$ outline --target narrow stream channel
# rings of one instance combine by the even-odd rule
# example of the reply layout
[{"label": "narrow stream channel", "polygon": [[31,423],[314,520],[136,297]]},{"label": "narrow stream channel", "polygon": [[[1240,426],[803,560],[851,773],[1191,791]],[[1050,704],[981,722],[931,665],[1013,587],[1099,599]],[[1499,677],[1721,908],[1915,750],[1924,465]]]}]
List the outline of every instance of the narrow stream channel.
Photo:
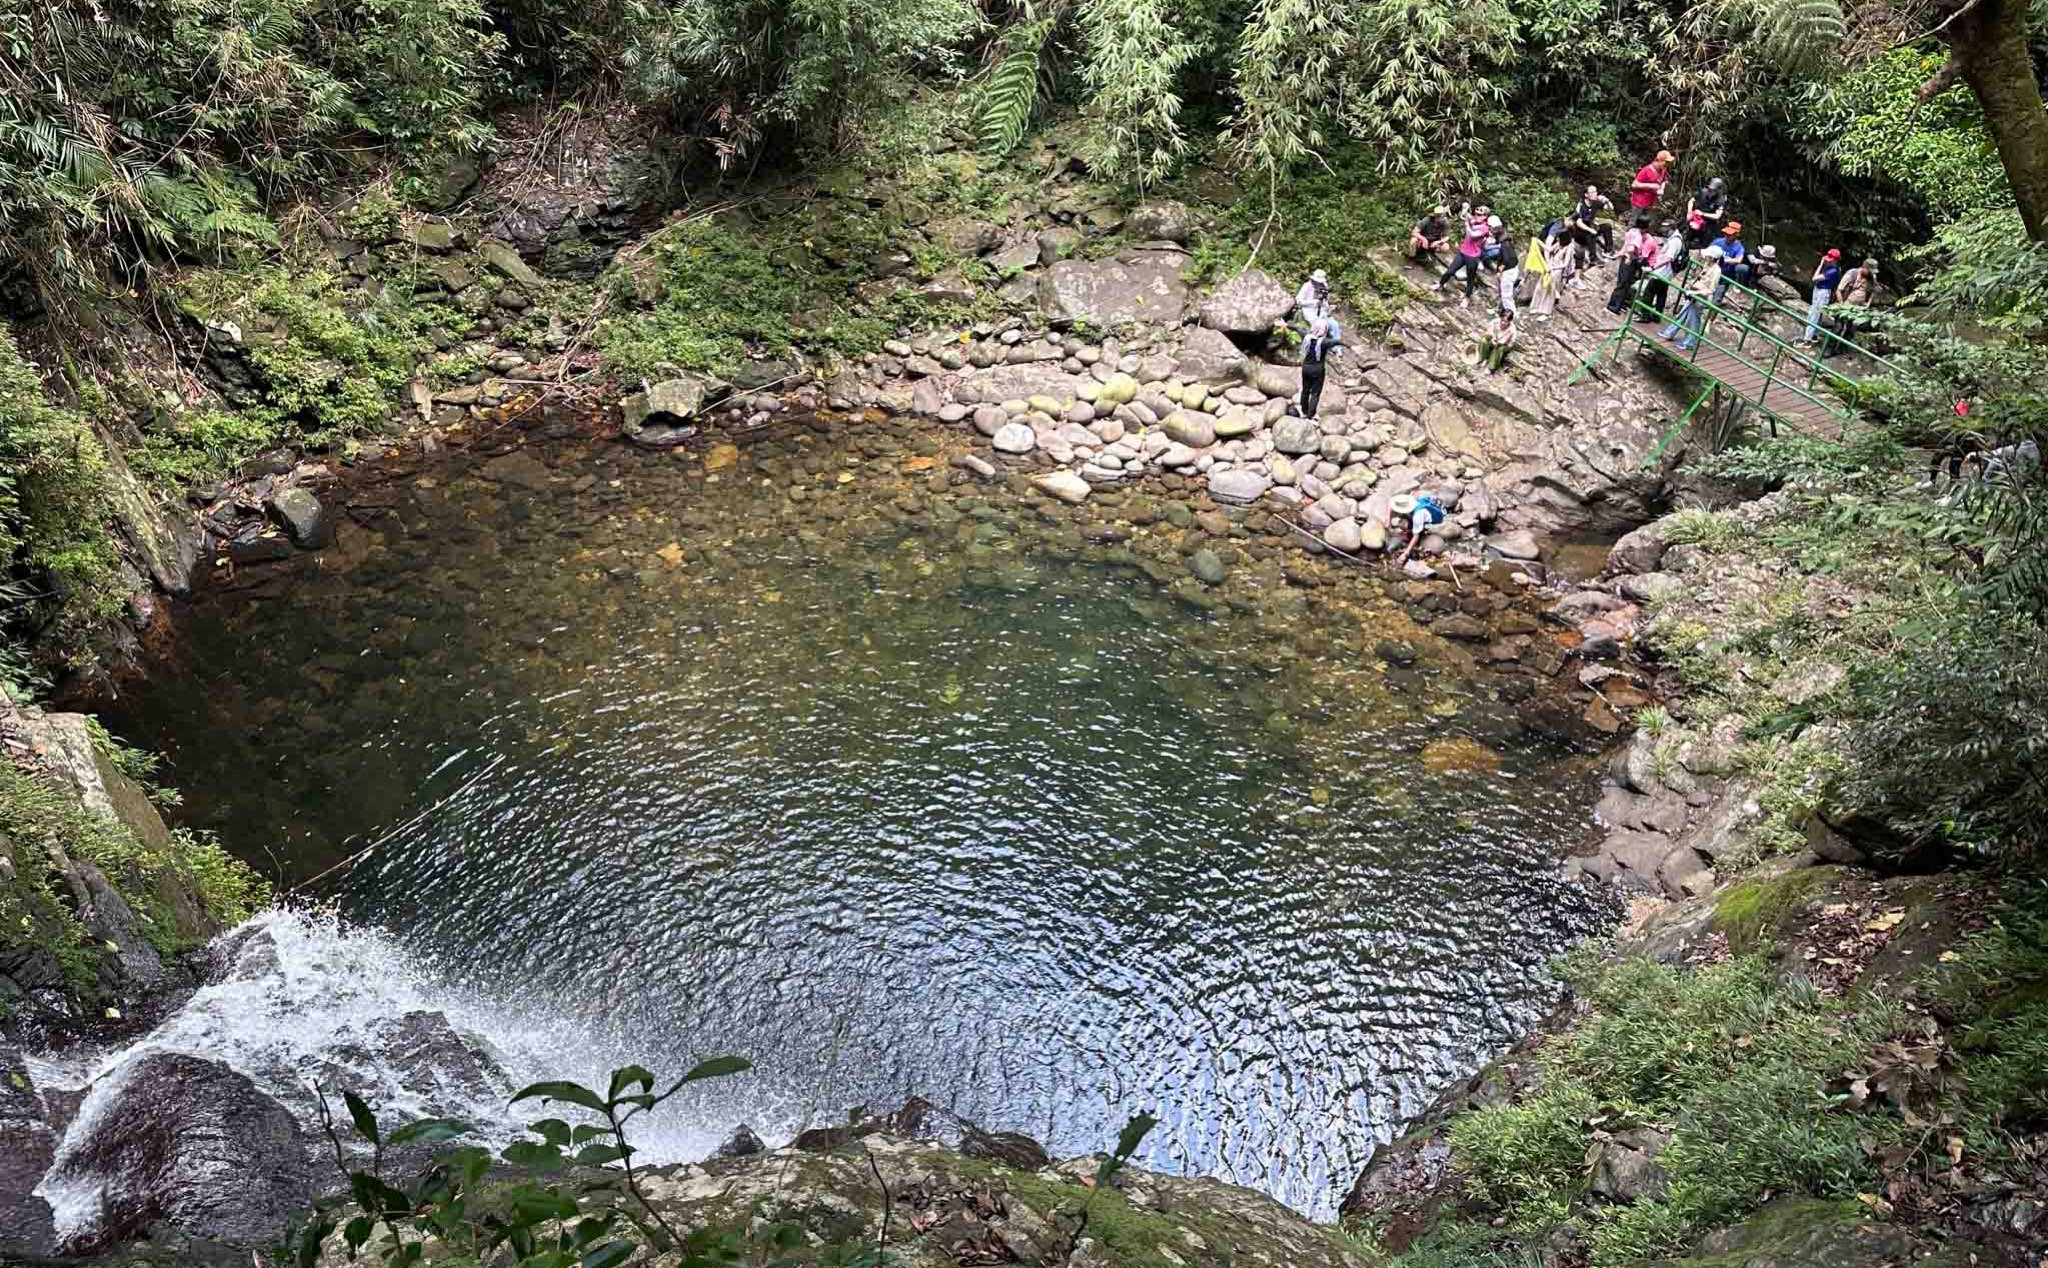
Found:
[{"label": "narrow stream channel", "polygon": [[[720,1051],[749,1055],[759,1069],[690,1103],[657,1153],[695,1157],[742,1120],[771,1140],[918,1093],[990,1127],[1040,1136],[1058,1155],[1100,1148],[1134,1109],[1159,1112],[1150,1165],[1229,1177],[1328,1218],[1375,1140],[1530,1024],[1553,997],[1542,966],[1608,917],[1598,900],[1556,877],[1555,855],[1582,834],[1593,792],[1584,757],[1524,735],[1471,659],[1420,632],[1378,582],[1358,575],[1313,593],[1278,583],[1278,562],[1240,558],[1236,578],[1271,576],[1255,602],[1202,611],[1162,584],[1186,567],[1133,547],[1180,532],[1144,494],[1049,514],[985,484],[933,485],[945,456],[915,431],[847,428],[783,433],[717,465],[565,439],[490,461],[458,455],[357,492],[339,542],[319,559],[210,589],[178,616],[176,662],[105,715],[124,739],[165,750],[187,824],[212,830],[266,872],[301,881],[378,842],[311,890],[417,976],[518,1022],[518,1062],[586,1074],[617,1058],[669,1069]],[[1138,521],[1136,544],[1086,526],[1114,515]]]}]

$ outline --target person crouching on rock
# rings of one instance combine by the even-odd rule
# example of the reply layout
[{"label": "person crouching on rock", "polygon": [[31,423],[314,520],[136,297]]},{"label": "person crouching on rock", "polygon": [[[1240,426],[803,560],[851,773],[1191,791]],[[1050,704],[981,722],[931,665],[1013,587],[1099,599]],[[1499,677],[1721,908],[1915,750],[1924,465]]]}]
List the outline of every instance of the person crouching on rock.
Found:
[{"label": "person crouching on rock", "polygon": [[1508,354],[1516,340],[1515,311],[1511,308],[1503,308],[1483,333],[1480,344],[1481,362],[1493,373],[1503,368]]},{"label": "person crouching on rock", "polygon": [[1435,499],[1427,495],[1412,496],[1400,494],[1391,500],[1389,511],[1389,529],[1398,532],[1405,526],[1409,539],[1398,561],[1405,567],[1425,535],[1446,519],[1446,512]]},{"label": "person crouching on rock", "polygon": [[1310,419],[1316,418],[1325,378],[1327,358],[1341,348],[1340,333],[1336,323],[1328,317],[1317,317],[1312,324],[1308,337],[1302,345],[1302,388],[1299,403],[1299,416]]}]

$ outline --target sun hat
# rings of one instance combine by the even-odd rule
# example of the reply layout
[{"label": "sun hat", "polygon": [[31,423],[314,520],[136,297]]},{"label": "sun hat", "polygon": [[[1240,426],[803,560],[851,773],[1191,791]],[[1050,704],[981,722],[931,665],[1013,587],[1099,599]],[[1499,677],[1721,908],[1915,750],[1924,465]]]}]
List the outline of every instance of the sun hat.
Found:
[{"label": "sun hat", "polygon": [[1776,249],[1774,245],[1765,245],[1760,248],[1759,254],[1763,259],[1775,259],[1776,255]]},{"label": "sun hat", "polygon": [[1310,280],[1316,283],[1327,283],[1328,279],[1325,270],[1319,268],[1312,272]]},{"label": "sun hat", "polygon": [[1503,227],[1503,223],[1499,216],[1490,214],[1487,218],[1487,223],[1489,228],[1496,229]]},{"label": "sun hat", "polygon": [[1413,513],[1417,505],[1415,498],[1409,495],[1403,494],[1394,496],[1390,503],[1390,509],[1393,513],[1404,516]]}]

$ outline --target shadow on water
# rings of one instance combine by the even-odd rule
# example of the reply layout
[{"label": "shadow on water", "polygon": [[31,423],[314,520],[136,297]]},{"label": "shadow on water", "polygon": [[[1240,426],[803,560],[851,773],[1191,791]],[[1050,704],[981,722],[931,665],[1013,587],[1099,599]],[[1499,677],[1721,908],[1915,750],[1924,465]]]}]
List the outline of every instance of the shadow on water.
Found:
[{"label": "shadow on water", "polygon": [[[1181,564],[984,486],[948,484],[930,441],[803,433],[702,462],[555,445],[540,462],[458,459],[358,493],[338,545],[283,585],[249,574],[179,614],[180,669],[136,693],[108,718],[125,737],[166,750],[190,821],[293,879],[314,876],[375,840],[376,849],[315,887],[349,920],[379,928],[442,981],[667,1066],[720,1050],[750,1054],[759,1072],[701,1100],[699,1142],[744,1119],[771,1137],[919,1093],[989,1126],[1031,1132],[1065,1153],[1098,1148],[1138,1106],[1161,1112],[1152,1165],[1228,1176],[1326,1217],[1376,1139],[1531,1023],[1554,998],[1542,965],[1608,915],[1551,862],[1582,830],[1591,797],[1581,758],[1524,738],[1486,685],[1363,577],[1312,597],[1276,584],[1259,603],[1197,610],[1159,581]],[[1390,635],[1416,642],[1422,662],[1392,671],[1374,651]]]}]

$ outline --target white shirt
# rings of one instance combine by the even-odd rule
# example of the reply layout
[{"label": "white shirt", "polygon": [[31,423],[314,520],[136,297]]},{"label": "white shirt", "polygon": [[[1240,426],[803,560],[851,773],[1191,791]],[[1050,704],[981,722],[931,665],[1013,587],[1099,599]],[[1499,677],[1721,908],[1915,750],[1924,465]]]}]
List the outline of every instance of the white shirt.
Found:
[{"label": "white shirt", "polygon": [[1328,309],[1327,291],[1319,292],[1314,281],[1308,281],[1303,283],[1296,297],[1297,308],[1305,315],[1314,316],[1326,316]]}]

